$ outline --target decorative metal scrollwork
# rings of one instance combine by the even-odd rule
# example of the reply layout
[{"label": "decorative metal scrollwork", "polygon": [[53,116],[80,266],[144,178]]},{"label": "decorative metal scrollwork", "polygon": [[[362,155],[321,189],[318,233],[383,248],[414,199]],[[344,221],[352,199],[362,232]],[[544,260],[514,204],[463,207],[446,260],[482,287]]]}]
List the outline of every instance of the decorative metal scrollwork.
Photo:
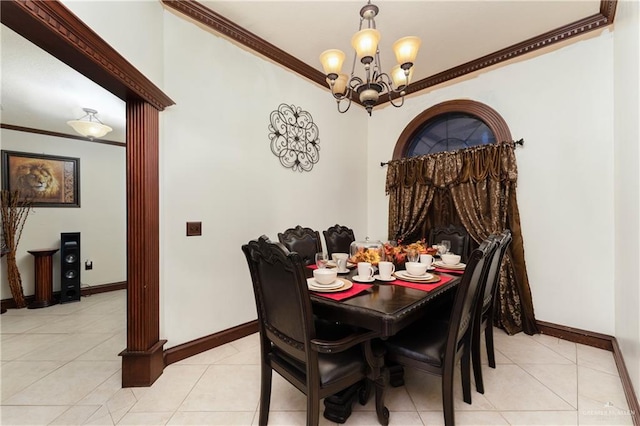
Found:
[{"label": "decorative metal scrollwork", "polygon": [[318,127],[313,121],[311,114],[294,105],[280,104],[277,110],[270,113],[269,137],[273,154],[278,157],[283,166],[300,172],[312,170],[314,164],[319,161],[320,144]]}]

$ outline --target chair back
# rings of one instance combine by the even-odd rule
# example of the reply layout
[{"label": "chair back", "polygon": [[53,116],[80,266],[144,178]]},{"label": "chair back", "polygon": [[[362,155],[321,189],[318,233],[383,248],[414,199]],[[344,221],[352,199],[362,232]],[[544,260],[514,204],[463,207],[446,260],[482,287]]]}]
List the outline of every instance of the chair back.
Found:
[{"label": "chair back", "polygon": [[313,314],[302,262],[299,255],[295,252],[291,253],[280,243],[271,242],[265,235],[256,240],[251,241],[241,247],[247,259],[253,285],[258,317],[259,327],[264,353],[270,353],[271,345],[302,362],[307,363],[309,350],[309,341],[315,337]]},{"label": "chair back", "polygon": [[465,345],[470,345],[474,310],[479,297],[479,292],[488,272],[489,260],[497,248],[497,242],[493,239],[487,239],[476,249],[471,254],[457,290],[450,317],[446,353],[445,357],[451,357],[460,349]]},{"label": "chair back", "polygon": [[505,252],[512,240],[512,236],[510,230],[506,230],[495,238],[498,246],[490,260],[490,264],[487,275],[482,298],[482,303],[477,320],[480,320],[489,310],[493,305],[495,298],[495,293],[497,292],[500,275],[500,271]]},{"label": "chair back", "polygon": [[315,254],[322,251],[322,246],[319,233],[311,228],[302,227],[298,225],[294,228],[289,228],[282,233],[278,233],[278,239],[289,251],[298,253],[304,265],[310,265],[315,263]]},{"label": "chair back", "polygon": [[429,246],[440,243],[443,240],[449,240],[451,243],[450,251],[461,256],[461,261],[465,263],[468,261],[471,246],[470,243],[470,238],[469,234],[465,228],[461,226],[451,225],[445,226],[438,226],[431,229],[429,233]]},{"label": "chair back", "polygon": [[350,249],[351,243],[355,241],[355,236],[353,230],[347,227],[336,224],[336,225],[329,228],[323,232],[327,250],[329,257],[330,257],[332,253],[345,253],[350,254]]}]

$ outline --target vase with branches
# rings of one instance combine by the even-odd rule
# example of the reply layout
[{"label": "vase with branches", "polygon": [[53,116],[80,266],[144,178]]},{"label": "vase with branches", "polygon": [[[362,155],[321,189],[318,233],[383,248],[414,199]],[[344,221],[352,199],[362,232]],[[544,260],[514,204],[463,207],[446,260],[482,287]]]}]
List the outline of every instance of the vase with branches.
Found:
[{"label": "vase with branches", "polygon": [[17,266],[16,255],[18,246],[26,220],[32,208],[32,202],[30,199],[23,197],[20,191],[10,190],[2,190],[0,193],[0,207],[2,223],[3,250],[6,251],[7,271],[8,280],[13,299],[17,308],[24,308],[26,305],[20,272]]}]

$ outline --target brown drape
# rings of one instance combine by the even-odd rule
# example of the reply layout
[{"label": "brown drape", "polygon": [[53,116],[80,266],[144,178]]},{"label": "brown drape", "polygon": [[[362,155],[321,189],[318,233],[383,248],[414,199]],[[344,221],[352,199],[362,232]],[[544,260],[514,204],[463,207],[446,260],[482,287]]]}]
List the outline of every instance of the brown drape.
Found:
[{"label": "brown drape", "polygon": [[[477,245],[491,234],[511,229],[513,240],[505,257],[500,277],[497,325],[512,335],[523,330],[528,334],[537,333],[532,299],[526,269],[516,194],[517,171],[514,142],[496,144],[479,146],[453,152],[446,152],[392,161],[388,164],[386,191],[389,196],[389,238],[395,240],[412,240],[424,236],[428,226],[439,225],[443,217],[453,223],[460,223],[465,227]],[[450,206],[456,211],[448,212],[435,210]],[[434,198],[441,201],[434,206]]]}]

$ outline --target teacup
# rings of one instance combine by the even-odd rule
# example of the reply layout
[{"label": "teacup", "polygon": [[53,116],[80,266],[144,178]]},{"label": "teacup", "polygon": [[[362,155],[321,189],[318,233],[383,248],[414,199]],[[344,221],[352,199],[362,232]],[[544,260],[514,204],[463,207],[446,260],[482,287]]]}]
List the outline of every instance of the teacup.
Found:
[{"label": "teacup", "polygon": [[346,272],[348,271],[347,266],[347,261],[349,257],[350,256],[346,253],[332,253],[332,259],[336,264],[337,268],[339,272]]},{"label": "teacup", "polygon": [[446,253],[441,255],[441,258],[445,265],[456,265],[460,263],[461,257],[462,256],[450,253]]},{"label": "teacup", "polygon": [[427,265],[427,269],[430,267],[433,261],[433,256],[428,254],[421,254],[420,257],[420,263],[423,263]]},{"label": "teacup", "polygon": [[347,259],[349,256],[349,254],[345,253],[333,253],[332,252],[331,257],[334,262],[337,262],[338,259],[341,258]]},{"label": "teacup", "polygon": [[337,271],[332,268],[321,268],[313,270],[314,279],[318,284],[323,285],[327,285],[331,284],[335,282],[337,278]]},{"label": "teacup", "polygon": [[426,264],[417,262],[406,262],[405,264],[405,268],[407,272],[411,275],[418,276],[424,275],[426,272],[428,267]]},{"label": "teacup", "polygon": [[357,267],[358,273],[357,278],[363,281],[367,281],[372,279],[374,274],[374,270],[370,262],[358,262]]},{"label": "teacup", "polygon": [[382,261],[378,263],[378,267],[380,278],[384,279],[382,280],[387,280],[391,279],[393,272],[395,272],[395,265],[391,262],[386,261]]}]

